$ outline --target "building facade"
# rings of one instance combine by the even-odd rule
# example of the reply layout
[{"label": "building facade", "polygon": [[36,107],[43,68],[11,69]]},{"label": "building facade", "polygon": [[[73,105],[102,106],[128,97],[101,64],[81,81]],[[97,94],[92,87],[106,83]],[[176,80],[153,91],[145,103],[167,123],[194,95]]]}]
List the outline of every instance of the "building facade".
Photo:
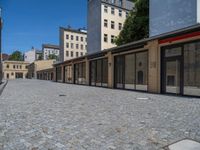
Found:
[{"label": "building facade", "polygon": [[37,72],[41,70],[48,69],[53,67],[53,64],[57,61],[54,59],[50,60],[42,60],[36,61],[32,63],[29,65],[28,66],[28,78],[30,79],[34,78],[32,79],[37,79]]},{"label": "building facade", "polygon": [[167,0],[163,1],[159,0],[150,0],[150,36],[152,36],[159,35],[164,33],[169,32],[194,25],[198,23],[200,23],[200,0]]},{"label": "building facade", "polygon": [[53,58],[55,56],[57,61],[60,61],[60,47],[56,45],[47,44],[43,44],[42,46],[43,58],[44,60],[48,60],[50,55],[54,55]]},{"label": "building facade", "polygon": [[76,30],[75,29],[67,28],[60,27],[60,39],[61,57],[61,61],[64,61],[86,55],[87,51],[87,31],[85,30],[80,29]]},{"label": "building facade", "polygon": [[32,48],[32,49],[24,53],[24,60],[27,62],[31,63],[37,60],[41,60],[42,59],[42,55],[43,55],[41,50],[38,50],[33,47]]},{"label": "building facade", "polygon": [[88,0],[88,42],[87,40],[88,46],[88,52],[89,54],[113,47],[115,47],[114,41],[115,39],[119,34],[123,27],[123,25],[127,17],[129,12],[133,9],[134,5],[131,1],[127,0]]},{"label": "building facade", "polygon": [[170,94],[184,96],[195,96],[200,97],[200,29],[200,25],[199,25],[175,31],[151,38],[145,39],[109,49],[104,51],[73,59],[60,63],[54,64],[54,81],[58,82],[103,87],[150,92],[151,93],[155,93]]},{"label": "building facade", "polygon": [[23,79],[27,78],[28,69],[27,67],[29,64],[29,62],[19,61],[4,61],[3,64],[3,78],[6,79]]}]

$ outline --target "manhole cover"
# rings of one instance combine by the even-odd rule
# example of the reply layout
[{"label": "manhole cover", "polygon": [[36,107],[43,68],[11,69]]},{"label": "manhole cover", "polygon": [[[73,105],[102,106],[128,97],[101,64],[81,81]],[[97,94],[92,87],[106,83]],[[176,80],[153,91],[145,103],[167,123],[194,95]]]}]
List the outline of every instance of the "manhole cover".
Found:
[{"label": "manhole cover", "polygon": [[169,146],[169,150],[200,150],[200,143],[197,142],[192,140],[186,139],[181,141],[180,141],[173,144]]}]

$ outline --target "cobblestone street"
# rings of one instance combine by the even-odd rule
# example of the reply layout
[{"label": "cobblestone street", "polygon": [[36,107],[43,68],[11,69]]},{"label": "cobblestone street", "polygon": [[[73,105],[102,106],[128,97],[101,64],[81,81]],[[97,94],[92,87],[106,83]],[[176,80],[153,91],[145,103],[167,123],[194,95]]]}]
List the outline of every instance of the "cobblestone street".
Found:
[{"label": "cobblestone street", "polygon": [[200,99],[168,96],[150,94],[135,92],[92,87],[66,84],[56,83],[47,81],[29,80],[15,80],[9,81],[0,98],[0,150],[87,150],[153,150],[162,149],[167,145],[183,139],[189,138],[200,142]]}]

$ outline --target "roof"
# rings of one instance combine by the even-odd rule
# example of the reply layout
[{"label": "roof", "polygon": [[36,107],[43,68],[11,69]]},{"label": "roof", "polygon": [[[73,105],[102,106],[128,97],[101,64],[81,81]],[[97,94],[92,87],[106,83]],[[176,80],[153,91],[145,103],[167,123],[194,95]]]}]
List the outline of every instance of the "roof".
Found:
[{"label": "roof", "polygon": [[170,32],[159,35],[144,39],[137,41],[136,41],[119,46],[108,49],[90,54],[80,57],[65,61],[60,63],[55,64],[53,65],[57,65],[72,61],[79,60],[83,59],[87,57],[90,58],[102,56],[106,53],[109,52],[115,53],[116,52],[128,50],[133,49],[139,48],[144,45],[148,43],[147,42],[155,40],[160,40],[168,38],[185,34],[197,31],[200,31],[200,24],[198,24],[185,28]]},{"label": "roof", "polygon": [[42,46],[43,48],[47,48],[60,49],[60,46],[51,44],[43,44]]},{"label": "roof", "polygon": [[5,60],[7,61],[3,61],[3,63],[17,63],[20,64],[18,63],[23,64],[31,64],[29,62],[25,61],[17,61]]},{"label": "roof", "polygon": [[83,29],[76,29],[68,28],[60,27],[60,30],[69,31],[67,32],[72,32],[76,33],[83,34],[87,35],[87,30]]}]

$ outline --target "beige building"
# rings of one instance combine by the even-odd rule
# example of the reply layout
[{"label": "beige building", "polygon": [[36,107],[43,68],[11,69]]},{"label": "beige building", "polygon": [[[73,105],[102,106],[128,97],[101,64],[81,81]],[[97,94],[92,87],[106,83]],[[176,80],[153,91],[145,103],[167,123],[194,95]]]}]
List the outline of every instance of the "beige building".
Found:
[{"label": "beige building", "polygon": [[20,61],[4,61],[3,64],[3,75],[4,79],[16,79],[23,78],[23,79],[27,77],[28,70],[27,67],[29,64],[28,62]]},{"label": "beige building", "polygon": [[66,28],[60,27],[60,51],[61,61],[70,60],[68,59],[76,58],[82,56],[84,56],[87,52],[87,31],[81,29],[77,30],[69,28]]},{"label": "beige building", "polygon": [[39,60],[41,61],[36,61],[32,63],[28,66],[28,78],[35,78],[36,80],[37,76],[37,72],[41,70],[52,68],[54,63],[57,61],[55,60]]},{"label": "beige building", "polygon": [[118,36],[123,27],[123,25],[130,11],[134,6],[134,5],[131,1],[127,0],[89,0],[88,3],[88,52],[89,54],[106,49],[108,49],[116,46],[114,43],[115,38]]}]

